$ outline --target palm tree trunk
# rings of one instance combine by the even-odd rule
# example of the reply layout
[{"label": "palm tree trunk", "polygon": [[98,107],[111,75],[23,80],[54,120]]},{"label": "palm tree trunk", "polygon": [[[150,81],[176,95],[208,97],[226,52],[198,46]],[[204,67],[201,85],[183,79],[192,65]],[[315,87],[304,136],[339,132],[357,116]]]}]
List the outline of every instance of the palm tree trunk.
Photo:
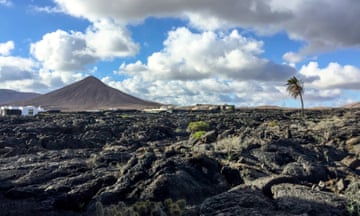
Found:
[{"label": "palm tree trunk", "polygon": [[304,116],[304,106],[303,97],[301,93],[298,95],[300,96],[301,106],[301,114],[303,118]]}]

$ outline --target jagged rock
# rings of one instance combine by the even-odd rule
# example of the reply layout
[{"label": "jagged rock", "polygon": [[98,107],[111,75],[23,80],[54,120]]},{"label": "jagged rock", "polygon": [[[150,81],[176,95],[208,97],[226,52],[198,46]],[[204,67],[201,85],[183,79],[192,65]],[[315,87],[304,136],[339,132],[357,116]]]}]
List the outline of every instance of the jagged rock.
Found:
[{"label": "jagged rock", "polygon": [[12,199],[23,199],[33,197],[42,192],[42,189],[38,187],[40,186],[33,184],[35,185],[31,185],[20,187],[15,187],[10,189],[6,192],[4,194],[7,198]]},{"label": "jagged rock", "polygon": [[320,191],[313,191],[310,187],[301,185],[289,184],[280,184],[272,186],[272,190],[277,206],[279,210],[290,214],[299,215],[307,214],[308,215],[336,215],[340,216],[342,215],[346,215],[346,199],[343,198],[332,193]]},{"label": "jagged rock", "polygon": [[204,134],[200,139],[202,143],[211,143],[216,141],[217,139],[217,132],[215,130],[211,130],[213,131],[210,131]]},{"label": "jagged rock", "polygon": [[[154,174],[157,178],[147,188],[141,196],[145,199],[165,200],[165,198],[180,199],[185,199],[190,204],[197,204],[202,201],[207,197],[217,194],[224,191],[229,188],[227,181],[220,172],[220,164],[216,161],[203,155],[192,157],[178,161],[169,161],[171,165],[168,168],[168,163],[156,165],[154,168],[158,171]],[[164,172],[165,170],[169,171]]]},{"label": "jagged rock", "polygon": [[355,180],[349,184],[345,192],[347,198],[353,200],[358,201],[356,202],[360,203],[360,180],[358,179]]},{"label": "jagged rock", "polygon": [[23,140],[20,139],[15,137],[6,137],[5,140],[5,145],[8,146],[15,146],[13,147],[17,146],[22,145],[24,144]]},{"label": "jagged rock", "polygon": [[346,139],[346,144],[349,145],[353,145],[360,144],[360,136],[356,137],[353,137],[347,140]]},{"label": "jagged rock", "polygon": [[341,162],[345,165],[351,169],[357,169],[355,168],[360,167],[360,159],[356,157],[352,156],[348,156],[344,158]]},{"label": "jagged rock", "polygon": [[358,145],[353,145],[350,149],[349,148],[350,152],[352,152],[356,155],[360,157],[360,144],[356,144]]},{"label": "jagged rock", "polygon": [[225,166],[221,168],[221,174],[225,177],[227,181],[231,186],[235,186],[241,184],[245,183],[244,182],[241,177],[240,174],[239,170],[235,169],[232,168],[228,166]]},{"label": "jagged rock", "polygon": [[301,162],[292,162],[287,164],[284,168],[282,172],[282,175],[292,176],[296,178],[300,181],[304,181],[313,183],[317,183],[321,180],[326,180],[328,177],[328,171],[326,167],[320,164],[308,162],[309,161],[305,161]]},{"label": "jagged rock", "polygon": [[247,188],[241,189],[234,190],[227,192],[211,197],[207,199],[201,204],[200,211],[200,215],[207,216],[225,215],[229,216],[246,215],[278,215],[274,204],[272,200],[264,196],[260,190],[254,190]]},{"label": "jagged rock", "polygon": [[215,161],[205,156],[192,157],[188,158],[174,158],[163,161],[159,160],[151,153],[142,159],[134,158],[128,162],[128,166],[126,167],[122,177],[109,189],[104,193],[99,195],[101,201],[105,204],[110,204],[114,197],[124,201],[139,200],[146,200],[161,201],[171,197],[173,200],[184,199],[190,204],[198,204],[206,198],[224,191],[229,188],[226,179],[220,174],[220,165]]},{"label": "jagged rock", "polygon": [[65,210],[73,210],[78,211],[84,209],[93,197],[101,188],[114,184],[116,180],[114,176],[106,176],[94,179],[93,179],[83,184],[79,185],[74,188],[72,188],[69,192],[59,195],[61,196],[56,197],[53,204],[55,208],[57,208]]},{"label": "jagged rock", "polygon": [[342,192],[345,188],[345,186],[344,179],[339,179],[341,180],[337,181],[336,186],[336,191],[338,192]]},{"label": "jagged rock", "polygon": [[[142,199],[162,202],[165,198],[186,199],[188,206],[193,206],[193,213],[200,211],[205,215],[228,214],[271,215],[322,214],[316,208],[330,214],[340,214],[344,210],[343,201],[336,193],[344,193],[346,197],[359,197],[358,191],[359,167],[358,161],[359,149],[360,123],[346,110],[307,110],[305,119],[300,119],[297,111],[244,109],[232,113],[186,112],[177,112],[159,115],[119,111],[68,113],[45,113],[32,118],[0,118],[0,215],[93,215],[95,203],[99,202],[106,206],[122,202],[126,205],[131,205]],[[186,129],[189,123],[196,121],[208,121],[211,130],[204,140],[191,144]],[[221,149],[216,144],[230,137],[235,138],[235,142],[225,142]],[[233,191],[224,192],[234,186]]]}]

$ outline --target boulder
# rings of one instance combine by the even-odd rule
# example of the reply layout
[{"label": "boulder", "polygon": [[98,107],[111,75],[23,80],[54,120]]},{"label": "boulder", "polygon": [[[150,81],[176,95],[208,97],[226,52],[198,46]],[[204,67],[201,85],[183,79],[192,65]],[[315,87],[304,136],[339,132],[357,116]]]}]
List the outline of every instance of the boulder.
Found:
[{"label": "boulder", "polygon": [[360,159],[354,156],[350,156],[350,155],[346,157],[341,161],[343,164],[351,169],[355,170],[356,169],[359,167],[360,167]]},{"label": "boulder", "polygon": [[223,166],[221,169],[221,173],[225,178],[231,187],[244,183],[243,179],[241,178],[239,170],[232,168],[228,166]]},{"label": "boulder", "polygon": [[185,199],[188,204],[198,204],[208,197],[222,192],[228,189],[229,185],[225,178],[220,172],[221,167],[218,162],[203,155],[183,158],[181,157],[174,157],[164,160],[159,160],[151,153],[147,153],[145,157],[135,156],[128,161],[128,165],[124,169],[123,174],[114,185],[108,188],[98,196],[102,203],[106,205],[112,204],[121,201],[130,202],[136,200],[142,200],[163,201],[169,198],[174,200]]},{"label": "boulder", "polygon": [[154,200],[161,201],[171,197],[174,200],[185,199],[188,204],[198,204],[206,198],[213,195],[220,193],[228,189],[229,187],[228,183],[225,178],[220,172],[221,167],[217,162],[203,155],[189,158],[183,160],[170,160],[163,163],[156,164],[153,168],[157,171],[154,174],[154,178],[141,194],[140,198],[146,200]]},{"label": "boulder", "polygon": [[337,215],[339,216],[347,214],[346,207],[346,199],[337,195],[333,193],[312,190],[311,187],[301,185],[291,184],[279,184],[273,186],[272,190],[276,204],[279,210],[285,212],[289,214],[300,215],[324,215],[322,216],[331,215]]},{"label": "boulder", "polygon": [[218,195],[211,197],[207,199],[201,204],[200,209],[200,215],[209,216],[225,215],[229,216],[248,215],[278,215],[274,202],[270,199],[264,196],[260,190],[253,190],[249,188],[244,188],[222,193]]},{"label": "boulder", "polygon": [[211,143],[216,141],[217,140],[217,136],[218,136],[216,131],[215,130],[211,130],[213,131],[206,132],[200,139],[202,143]]},{"label": "boulder", "polygon": [[317,183],[321,180],[326,180],[328,177],[328,169],[323,165],[317,163],[313,163],[306,161],[300,161],[298,162],[293,162],[288,164],[283,168],[282,175],[290,176],[294,177],[300,181],[310,182],[313,183]]}]

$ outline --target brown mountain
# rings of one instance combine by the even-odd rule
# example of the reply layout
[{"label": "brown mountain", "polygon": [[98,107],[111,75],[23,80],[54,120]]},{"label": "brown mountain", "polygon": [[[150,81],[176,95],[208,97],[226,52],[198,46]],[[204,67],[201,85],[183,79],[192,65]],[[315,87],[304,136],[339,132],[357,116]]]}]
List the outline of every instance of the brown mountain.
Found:
[{"label": "brown mountain", "polygon": [[16,102],[14,101],[18,101],[29,100],[38,96],[40,96],[41,95],[36,93],[22,92],[12,90],[4,89],[0,89],[0,104],[10,104]]},{"label": "brown mountain", "polygon": [[357,103],[346,104],[348,105],[343,106],[343,108],[360,108],[360,102],[355,102]]},{"label": "brown mountain", "polygon": [[94,110],[113,109],[141,109],[147,107],[157,107],[161,104],[143,100],[127,94],[114,88],[109,87],[98,79],[92,76],[87,77],[87,78],[46,94],[21,103],[18,105],[30,105],[41,106],[46,109],[55,109],[67,111]]}]

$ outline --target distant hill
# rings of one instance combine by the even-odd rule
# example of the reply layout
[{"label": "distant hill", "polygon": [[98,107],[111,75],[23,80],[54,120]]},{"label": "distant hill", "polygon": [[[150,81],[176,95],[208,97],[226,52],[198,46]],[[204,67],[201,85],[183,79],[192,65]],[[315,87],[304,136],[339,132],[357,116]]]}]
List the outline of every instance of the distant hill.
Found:
[{"label": "distant hill", "polygon": [[353,103],[343,106],[343,108],[360,108],[360,102],[356,102],[358,103]]},{"label": "distant hill", "polygon": [[18,101],[29,100],[38,96],[40,96],[41,95],[36,93],[20,92],[12,90],[4,89],[0,89],[0,104],[7,104],[11,105],[11,103]]},{"label": "distant hill", "polygon": [[30,105],[41,106],[46,109],[54,109],[68,111],[102,110],[105,109],[138,109],[148,107],[157,107],[161,105],[158,103],[147,101],[130,95],[116,89],[108,86],[95,77],[91,76],[62,88],[20,103],[17,105]]}]

